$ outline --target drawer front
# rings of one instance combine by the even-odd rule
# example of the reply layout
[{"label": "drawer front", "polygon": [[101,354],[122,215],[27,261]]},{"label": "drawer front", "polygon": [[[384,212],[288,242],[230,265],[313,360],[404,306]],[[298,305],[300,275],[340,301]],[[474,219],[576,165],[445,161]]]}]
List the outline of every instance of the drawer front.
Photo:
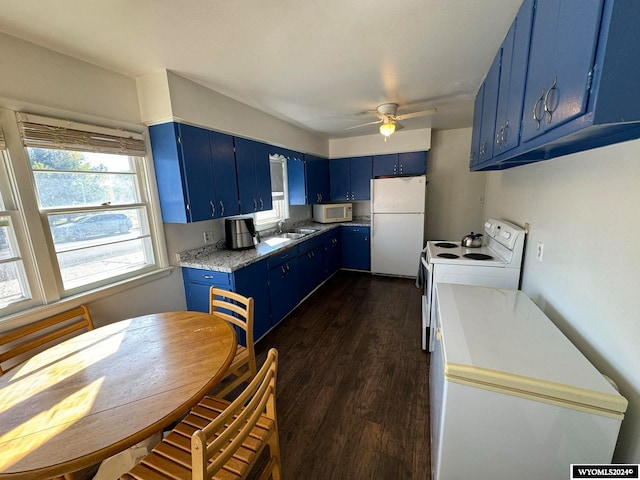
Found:
[{"label": "drawer front", "polygon": [[298,256],[299,252],[297,246],[293,246],[295,247],[290,248],[272,256],[268,258],[268,269],[271,269],[280,265]]},{"label": "drawer front", "polygon": [[232,274],[223,272],[218,272],[209,270],[189,268],[183,268],[183,276],[186,283],[202,283],[224,287],[226,286],[229,290],[232,286]]},{"label": "drawer front", "polygon": [[358,226],[342,226],[341,228],[341,232],[344,233],[356,233],[369,234],[370,232],[370,227]]}]

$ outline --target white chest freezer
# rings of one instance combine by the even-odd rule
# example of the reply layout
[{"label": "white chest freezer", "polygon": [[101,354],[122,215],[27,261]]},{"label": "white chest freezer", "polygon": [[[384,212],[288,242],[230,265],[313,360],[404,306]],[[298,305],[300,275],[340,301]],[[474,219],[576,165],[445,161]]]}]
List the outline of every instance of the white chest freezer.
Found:
[{"label": "white chest freezer", "polygon": [[627,402],[528,297],[522,291],[440,283],[436,288],[436,346],[431,356],[430,379],[432,480],[479,478],[493,479],[568,479],[571,463],[607,464],[611,461]]}]

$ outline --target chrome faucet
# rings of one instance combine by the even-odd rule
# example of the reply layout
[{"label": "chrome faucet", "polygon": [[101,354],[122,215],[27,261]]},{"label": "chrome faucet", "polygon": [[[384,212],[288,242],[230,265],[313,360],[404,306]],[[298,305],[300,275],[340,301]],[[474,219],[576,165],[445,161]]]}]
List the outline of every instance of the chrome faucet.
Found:
[{"label": "chrome faucet", "polygon": [[280,220],[278,223],[277,228],[277,232],[278,234],[282,234],[283,233],[283,229],[285,222],[285,220]]}]

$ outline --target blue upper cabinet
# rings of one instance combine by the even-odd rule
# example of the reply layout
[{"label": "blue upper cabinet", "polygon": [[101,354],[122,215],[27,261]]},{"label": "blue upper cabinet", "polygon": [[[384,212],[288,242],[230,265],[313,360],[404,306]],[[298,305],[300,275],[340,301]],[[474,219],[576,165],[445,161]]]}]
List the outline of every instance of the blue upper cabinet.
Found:
[{"label": "blue upper cabinet", "polygon": [[201,128],[171,122],[163,124],[151,126],[149,130],[163,219],[166,223],[184,223],[201,221],[237,213],[238,194],[235,184],[235,166],[232,137],[212,132]]},{"label": "blue upper cabinet", "polygon": [[288,183],[289,203],[291,205],[303,205],[307,204],[307,199],[305,181],[305,166],[302,154],[294,154],[286,157]]},{"label": "blue upper cabinet", "polygon": [[372,177],[372,156],[333,159],[329,161],[330,179],[330,191],[331,201],[365,201],[370,199],[370,181]]},{"label": "blue upper cabinet", "polygon": [[294,152],[287,152],[287,167],[289,194],[289,203],[292,205],[301,205],[319,203],[329,201],[330,196],[329,183],[329,160],[311,155],[304,155]]},{"label": "blue upper cabinet", "polygon": [[[525,0],[519,13],[501,48],[503,57],[499,91],[493,156],[483,162],[471,163],[471,170],[503,169],[603,146],[640,137],[640,96],[635,93],[640,82],[640,42],[636,41],[637,22],[640,17],[640,2],[629,0]],[[520,125],[513,125],[513,114],[504,117],[502,112],[521,109]],[[513,35],[513,54],[508,50]],[[523,70],[526,81],[522,87]],[[474,136],[478,127],[474,122]],[[527,37],[530,45],[526,51]]]},{"label": "blue upper cabinet", "polygon": [[522,126],[522,141],[526,142],[586,112],[589,93],[589,84],[592,73],[602,11],[602,0],[546,0],[537,2],[531,41],[529,65],[524,101],[525,109]]},{"label": "blue upper cabinet", "polygon": [[305,178],[307,194],[307,204],[327,202],[330,198],[329,175],[329,163],[328,159],[317,157],[310,155],[305,155]]},{"label": "blue upper cabinet", "polygon": [[217,132],[209,131],[209,138],[211,153],[213,177],[216,195],[215,212],[215,218],[237,215],[240,213],[238,191],[236,181],[236,167],[233,137]]},{"label": "blue upper cabinet", "polygon": [[329,163],[330,171],[330,199],[333,201],[349,201],[351,193],[351,175],[350,171],[351,159],[347,158],[331,159]]},{"label": "blue upper cabinet", "polygon": [[351,195],[350,200],[357,201],[370,200],[370,183],[372,176],[372,157],[368,156],[350,158],[350,185]]},{"label": "blue upper cabinet", "polygon": [[271,182],[269,152],[269,146],[265,144],[251,140],[234,137],[238,190],[240,202],[240,213],[245,214],[272,209]]},{"label": "blue upper cabinet", "polygon": [[496,117],[498,100],[498,91],[500,75],[502,48],[495,57],[491,67],[483,83],[484,88],[483,93],[483,104],[481,118],[478,158],[479,164],[482,164],[493,157],[493,150],[495,134]]},{"label": "blue upper cabinet", "polygon": [[507,34],[502,46],[500,77],[498,92],[499,92],[497,107],[495,131],[494,156],[506,152],[517,146],[520,140],[520,120],[522,116],[523,100],[527,71],[528,57],[529,53],[534,0],[525,0],[522,5],[518,14]]},{"label": "blue upper cabinet", "polygon": [[373,156],[373,177],[411,175],[422,175],[426,173],[426,160],[427,154],[424,152],[413,152],[379,155]]},{"label": "blue upper cabinet", "polygon": [[482,117],[484,94],[484,82],[480,87],[475,98],[473,119],[473,123],[470,158],[470,168],[473,169],[479,164],[480,144],[480,133],[482,122]]}]

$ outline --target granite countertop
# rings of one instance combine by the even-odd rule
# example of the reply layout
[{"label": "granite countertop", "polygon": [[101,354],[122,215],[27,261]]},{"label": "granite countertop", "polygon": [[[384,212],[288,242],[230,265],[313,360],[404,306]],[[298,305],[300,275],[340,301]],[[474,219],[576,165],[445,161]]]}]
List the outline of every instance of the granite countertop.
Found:
[{"label": "granite countertop", "polygon": [[286,227],[285,231],[294,228],[312,228],[318,231],[298,239],[288,239],[276,245],[269,245],[266,241],[270,239],[268,235],[254,248],[246,250],[235,250],[219,249],[214,245],[208,245],[176,254],[178,259],[177,264],[181,267],[194,268],[229,273],[276,254],[281,251],[320,235],[329,230],[344,226],[370,226],[370,219],[366,217],[349,222],[325,224],[309,221]]}]

